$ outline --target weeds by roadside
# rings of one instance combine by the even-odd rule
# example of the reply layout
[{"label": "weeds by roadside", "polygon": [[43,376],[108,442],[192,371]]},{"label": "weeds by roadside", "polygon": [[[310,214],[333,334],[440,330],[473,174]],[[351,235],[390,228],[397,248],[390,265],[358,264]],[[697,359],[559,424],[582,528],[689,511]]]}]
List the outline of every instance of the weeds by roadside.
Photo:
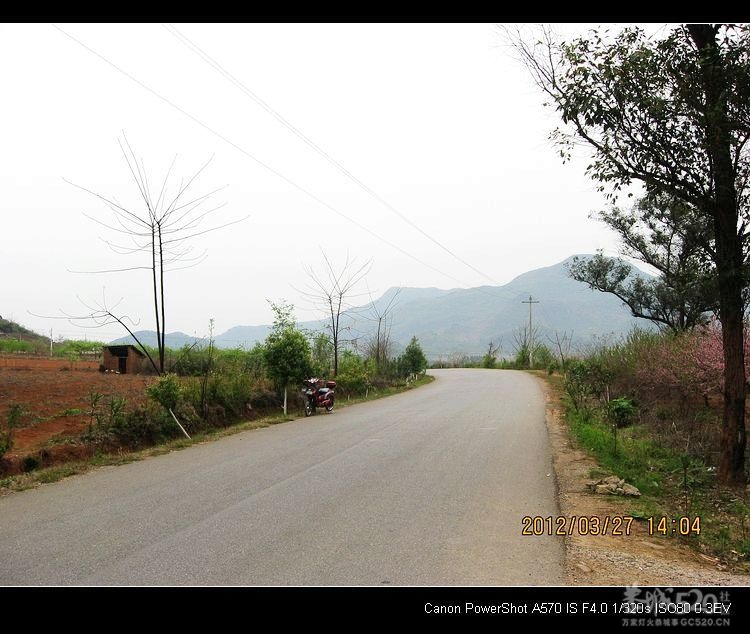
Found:
[{"label": "weeds by roadside", "polygon": [[[716,558],[733,567],[744,570],[750,568],[750,493],[747,489],[720,487],[715,476],[715,465],[700,453],[704,446],[680,442],[685,436],[676,427],[673,438],[665,439],[663,422],[658,419],[659,412],[667,411],[671,417],[683,403],[675,404],[664,398],[660,404],[652,403],[647,411],[635,407],[637,391],[631,389],[626,399],[613,380],[616,372],[608,374],[595,362],[586,368],[586,361],[578,361],[565,376],[534,372],[555,390],[564,405],[566,423],[574,445],[590,454],[600,466],[590,474],[593,481],[609,475],[615,475],[638,488],[642,494],[640,498],[617,499],[625,512],[651,526],[655,534],[668,539],[680,540],[704,555]],[[620,414],[629,419],[624,424],[611,404],[618,401],[621,407]]]},{"label": "weeds by roadside", "polygon": [[[0,495],[36,487],[42,484],[54,482],[73,475],[81,474],[101,466],[114,466],[168,453],[186,448],[196,444],[213,441],[227,436],[294,420],[302,416],[284,416],[281,412],[253,420],[241,422],[230,426],[210,428],[194,434],[190,440],[183,437],[174,439],[143,449],[131,451],[120,449],[114,453],[98,449],[88,458],[35,469],[18,475],[13,475],[0,479]],[[358,397],[336,402],[336,409],[343,408],[352,405],[389,396],[421,386],[434,381],[434,376],[425,375],[413,382],[399,387],[392,387],[370,391],[367,397]],[[92,412],[99,406],[101,400],[92,398]],[[95,415],[92,413],[92,431],[95,430]]]}]

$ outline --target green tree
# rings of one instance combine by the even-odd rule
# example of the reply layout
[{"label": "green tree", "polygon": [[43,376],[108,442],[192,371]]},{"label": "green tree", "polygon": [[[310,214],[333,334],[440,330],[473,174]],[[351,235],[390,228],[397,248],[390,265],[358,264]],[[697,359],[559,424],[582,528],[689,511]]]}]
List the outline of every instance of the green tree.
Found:
[{"label": "green tree", "polygon": [[402,366],[404,371],[407,375],[416,375],[425,371],[428,365],[427,360],[416,336],[413,336],[401,357]]},{"label": "green tree", "polygon": [[273,327],[265,342],[264,351],[264,358],[268,374],[278,390],[283,392],[284,403],[283,407],[285,416],[287,413],[287,389],[290,383],[301,383],[310,373],[310,345],[304,334],[297,329],[293,315],[293,306],[285,303],[278,304],[270,303],[275,315]]},{"label": "green tree", "polygon": [[494,369],[496,366],[497,354],[500,348],[500,343],[496,347],[492,341],[491,341],[489,345],[487,353],[483,356],[482,361],[482,368]]},{"label": "green tree", "polygon": [[665,193],[694,207],[711,225],[712,260],[716,270],[724,357],[724,405],[718,477],[725,483],[745,482],[746,429],[745,424],[746,383],[743,338],[745,270],[750,219],[750,159],[750,27],[743,25],[693,24],[671,28],[662,38],[648,37],[641,28],[627,28],[612,37],[597,31],[568,42],[557,42],[547,30],[536,44],[516,37],[512,42],[540,88],[545,92],[564,124],[552,134],[564,159],[569,158],[574,145],[584,144],[594,152],[587,171],[611,199],[632,182],[641,182],[648,194]]},{"label": "green tree", "polygon": [[614,206],[609,210],[599,212],[598,217],[618,234],[623,244],[623,253],[655,268],[659,273],[658,277],[648,279],[636,273],[633,267],[622,260],[605,256],[600,252],[592,258],[574,258],[568,267],[571,277],[587,284],[594,289],[615,295],[629,308],[635,317],[647,319],[670,331],[681,332],[706,323],[708,314],[718,310],[718,289],[715,268],[711,260],[711,227],[706,218],[693,207],[670,195],[655,193],[639,199],[628,212]]},{"label": "green tree", "polygon": [[333,359],[333,347],[329,336],[323,332],[318,332],[313,336],[311,353],[312,357],[312,373],[316,376],[328,376],[331,371]]}]

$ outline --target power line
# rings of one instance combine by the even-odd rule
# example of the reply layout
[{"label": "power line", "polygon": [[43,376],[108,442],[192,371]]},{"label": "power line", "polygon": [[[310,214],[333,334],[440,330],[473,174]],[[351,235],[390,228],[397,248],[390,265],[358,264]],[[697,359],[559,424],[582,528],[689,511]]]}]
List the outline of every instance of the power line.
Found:
[{"label": "power line", "polygon": [[400,211],[385,200],[376,192],[364,183],[284,117],[276,110],[229,72],[217,61],[181,32],[173,24],[162,25],[184,45],[191,49],[205,62],[259,105],[322,157],[363,190],[432,242],[461,263],[498,285],[497,281],[465,260],[425,231]]},{"label": "power line", "polygon": [[237,150],[282,180],[329,210],[350,222],[379,240],[426,267],[467,287],[467,283],[454,276],[444,272],[429,264],[381,236],[329,204],[308,190],[293,181],[280,172],[251,154],[246,150],[195,117],[173,102],[160,94],[118,66],[102,55],[56,25],[52,24],[54,28],[103,61],[156,97],[196,123],[212,134]]}]

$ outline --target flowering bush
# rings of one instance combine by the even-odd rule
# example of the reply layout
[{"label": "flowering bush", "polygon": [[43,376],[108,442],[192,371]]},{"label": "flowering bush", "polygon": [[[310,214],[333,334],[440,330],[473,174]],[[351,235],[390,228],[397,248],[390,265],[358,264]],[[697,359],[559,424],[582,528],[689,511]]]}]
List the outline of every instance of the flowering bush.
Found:
[{"label": "flowering bush", "polygon": [[[677,390],[684,395],[701,395],[705,397],[722,393],[724,367],[721,323],[715,317],[707,325],[677,336],[664,336],[647,349],[641,350],[637,373],[639,382],[646,385],[650,383],[652,389],[665,388]],[[746,328],[745,343],[745,359],[746,371],[750,377],[750,338]]]}]

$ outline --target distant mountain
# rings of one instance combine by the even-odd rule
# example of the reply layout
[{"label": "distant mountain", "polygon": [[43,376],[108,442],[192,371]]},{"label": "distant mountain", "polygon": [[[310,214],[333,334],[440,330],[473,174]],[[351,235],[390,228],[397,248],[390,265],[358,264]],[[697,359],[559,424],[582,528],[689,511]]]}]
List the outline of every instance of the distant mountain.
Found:
[{"label": "distant mountain", "polygon": [[[178,349],[186,345],[191,345],[197,342],[200,343],[202,339],[188,335],[182,332],[177,331],[165,334],[165,344],[167,348]],[[157,340],[155,331],[145,330],[133,332],[142,345],[158,348]],[[129,335],[109,342],[116,345],[123,344],[135,344],[134,338]]]},{"label": "distant mountain", "polygon": [[[650,322],[632,317],[628,309],[614,296],[589,289],[587,285],[569,278],[566,266],[572,257],[562,262],[522,274],[503,286],[485,286],[468,289],[443,290],[435,288],[391,288],[373,303],[381,315],[393,298],[389,313],[390,335],[396,352],[406,346],[412,336],[416,336],[429,359],[446,358],[454,354],[483,355],[490,341],[501,342],[501,352],[505,357],[514,355],[514,334],[529,323],[529,297],[538,302],[532,305],[532,321],[539,340],[549,344],[555,332],[573,332],[573,346],[589,343],[594,336],[618,336],[629,332],[635,325],[648,328]],[[224,348],[243,347],[247,349],[264,340],[270,330],[270,325],[255,326],[236,326],[215,338],[216,345]],[[372,337],[375,327],[372,307],[365,306],[348,311],[343,317],[347,338],[355,338],[361,343]],[[177,348],[195,342],[195,337],[178,332],[166,334],[167,347]],[[142,331],[135,334],[147,345],[156,345],[155,333]],[[323,321],[311,321],[299,324],[308,330],[321,331],[325,326]],[[131,337],[124,337],[114,343],[132,343]]]},{"label": "distant mountain", "polygon": [[258,326],[235,326],[224,333],[214,338],[217,346],[223,348],[228,348],[243,347],[247,349],[251,348],[255,343],[264,341],[268,335],[271,329],[271,325],[262,325]]},{"label": "distant mountain", "polygon": [[490,341],[502,343],[501,353],[510,357],[514,351],[514,333],[529,323],[529,298],[539,302],[532,305],[532,324],[538,331],[538,339],[548,344],[555,331],[573,333],[573,345],[589,343],[594,336],[616,336],[629,332],[634,326],[649,327],[648,321],[634,318],[620,300],[612,295],[589,289],[588,285],[576,281],[569,277],[566,266],[572,257],[560,263],[522,274],[500,287],[485,286],[469,289],[456,289],[430,299],[416,299],[399,302],[394,314],[391,336],[395,341],[406,342],[415,334],[430,359],[448,356],[456,352],[472,355],[484,354]]}]

